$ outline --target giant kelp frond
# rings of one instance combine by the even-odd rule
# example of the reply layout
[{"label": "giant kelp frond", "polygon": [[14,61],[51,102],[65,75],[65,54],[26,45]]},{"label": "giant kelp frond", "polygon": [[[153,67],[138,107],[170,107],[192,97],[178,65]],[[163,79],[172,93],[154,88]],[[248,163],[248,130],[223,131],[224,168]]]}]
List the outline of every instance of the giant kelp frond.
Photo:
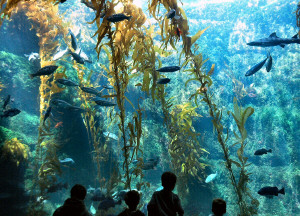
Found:
[{"label": "giant kelp frond", "polygon": [[23,144],[16,138],[12,138],[11,140],[6,140],[1,150],[1,158],[6,160],[10,160],[16,163],[16,164],[18,167],[20,163],[28,159],[29,157],[29,148],[27,145]]}]

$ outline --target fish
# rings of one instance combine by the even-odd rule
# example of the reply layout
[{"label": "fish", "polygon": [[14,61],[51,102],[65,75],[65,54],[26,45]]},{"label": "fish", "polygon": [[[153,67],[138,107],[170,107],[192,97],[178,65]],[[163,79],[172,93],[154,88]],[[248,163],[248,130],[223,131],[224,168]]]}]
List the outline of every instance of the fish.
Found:
[{"label": "fish", "polygon": [[80,49],[78,49],[74,52],[79,55],[80,55],[80,56],[84,61],[85,62],[92,63],[92,62],[89,57],[88,57],[86,53],[85,53]]},{"label": "fish", "polygon": [[96,214],[96,210],[93,205],[93,203],[92,203],[89,210],[90,210],[90,213],[94,215]]},{"label": "fish", "polygon": [[57,79],[56,82],[58,82],[60,84],[67,86],[80,86],[78,84],[73,81],[66,79]]},{"label": "fish", "polygon": [[122,21],[126,19],[127,19],[129,22],[132,17],[133,16],[127,16],[124,14],[120,13],[118,14],[114,14],[110,16],[109,16],[105,19],[109,21],[109,22],[113,22],[114,23]]},{"label": "fish", "polygon": [[78,54],[74,52],[69,51],[71,52],[70,53],[75,61],[80,64],[84,64],[85,62],[85,60],[80,56],[81,50],[80,50],[79,54]]},{"label": "fish", "polygon": [[176,29],[176,34],[179,38],[180,40],[180,34],[181,36],[182,32],[178,26]]},{"label": "fish", "polygon": [[2,110],[5,110],[7,105],[9,104],[11,96],[9,95],[7,95],[4,100],[4,103],[2,108],[4,109]]},{"label": "fish", "polygon": [[259,156],[265,154],[269,153],[267,152],[272,153],[272,149],[266,150],[268,149],[261,148],[263,149],[256,150],[254,154],[255,155]]},{"label": "fish", "polygon": [[19,109],[15,108],[10,108],[12,109],[9,109],[3,112],[3,115],[0,116],[2,118],[13,117],[17,115],[21,112]]},{"label": "fish", "polygon": [[38,70],[36,73],[30,74],[29,75],[31,79],[37,76],[50,75],[55,72],[58,67],[59,66],[53,65],[48,65],[50,66],[46,66]]},{"label": "fish", "polygon": [[146,159],[143,165],[142,164],[142,169],[145,170],[155,169],[158,164],[159,160],[159,157],[155,157],[157,158],[151,158],[147,160]]},{"label": "fish", "polygon": [[97,99],[93,101],[95,102],[95,103],[100,106],[109,107],[114,106],[117,104],[109,101],[106,101],[101,99]]},{"label": "fish", "polygon": [[61,50],[55,54],[54,55],[52,58],[53,62],[54,61],[58,60],[62,58],[68,54],[70,53],[70,52],[69,48],[64,49],[66,50]]},{"label": "fish", "polygon": [[279,38],[276,34],[276,32],[274,32],[267,38],[259,39],[259,40],[247,43],[247,45],[252,46],[266,47],[273,46],[279,46],[283,48],[286,46],[284,45],[292,44],[297,43],[295,44],[300,44],[300,39],[298,38],[298,34],[295,35],[291,38]]},{"label": "fish", "polygon": [[76,51],[78,46],[77,45],[77,41],[75,36],[69,28],[69,32],[71,36],[71,44],[72,48]]},{"label": "fish", "polygon": [[56,106],[61,108],[66,109],[73,111],[85,111],[79,107],[73,106],[67,102],[63,100],[57,99],[52,99],[51,101],[51,105],[52,104]]},{"label": "fish", "polygon": [[174,18],[176,14],[176,10],[175,9],[171,9],[166,15],[167,18],[170,19]]},{"label": "fish", "polygon": [[120,200],[116,201],[112,198],[106,198],[106,199],[100,202],[98,206],[98,210],[105,210],[105,211],[116,206],[117,205],[119,205],[123,202]]},{"label": "fish", "polygon": [[278,194],[282,194],[285,195],[285,190],[283,186],[282,189],[279,190],[277,187],[266,186],[266,187],[261,188],[258,192],[259,195],[265,196],[269,198],[273,198],[273,196],[278,196]]},{"label": "fish", "polygon": [[102,88],[109,89],[114,89],[114,87],[110,85],[102,85]]},{"label": "fish", "polygon": [[245,76],[250,76],[254,74],[260,70],[263,66],[268,58],[268,57],[259,63],[255,65],[246,72]]},{"label": "fish", "polygon": [[62,164],[67,164],[72,163],[70,164],[75,164],[75,161],[71,158],[66,158],[62,160],[60,160],[58,161]]},{"label": "fish", "polygon": [[88,87],[80,86],[80,88],[83,92],[87,93],[101,97],[101,92],[99,92],[96,88],[90,87]]},{"label": "fish", "polygon": [[49,116],[50,116],[52,107],[50,106],[49,106],[46,111],[44,116],[43,123],[43,125]]},{"label": "fish", "polygon": [[85,4],[87,7],[91,8],[91,9],[96,11],[96,8],[94,7],[92,2],[85,0],[81,0],[81,3]]},{"label": "fish", "polygon": [[59,122],[53,127],[56,128],[62,127],[63,123],[64,122]]},{"label": "fish", "polygon": [[55,184],[51,186],[47,189],[47,193],[52,193],[56,192],[65,188],[66,190],[68,187],[68,183],[64,183],[60,182],[60,183]]},{"label": "fish", "polygon": [[161,72],[174,72],[180,70],[180,67],[178,66],[166,66],[168,67],[163,67],[156,70],[156,71]]},{"label": "fish", "polygon": [[102,201],[106,199],[105,194],[100,188],[97,188],[97,189],[93,191],[91,199],[93,201]]},{"label": "fish", "polygon": [[118,136],[113,133],[112,133],[105,131],[107,132],[103,132],[104,136],[105,136],[112,139],[117,140],[118,140]]},{"label": "fish", "polygon": [[268,54],[268,58],[266,64],[266,68],[267,72],[271,72],[270,71],[272,67],[272,58],[269,52]]},{"label": "fish", "polygon": [[157,84],[166,84],[170,82],[171,80],[168,78],[161,78],[157,80]]},{"label": "fish", "polygon": [[217,171],[215,174],[211,174],[206,178],[205,183],[208,183],[214,180],[217,176]]},{"label": "fish", "polygon": [[23,55],[28,58],[28,61],[34,61],[38,59],[40,59],[39,53],[32,53],[34,52],[30,53],[29,55],[25,54]]}]

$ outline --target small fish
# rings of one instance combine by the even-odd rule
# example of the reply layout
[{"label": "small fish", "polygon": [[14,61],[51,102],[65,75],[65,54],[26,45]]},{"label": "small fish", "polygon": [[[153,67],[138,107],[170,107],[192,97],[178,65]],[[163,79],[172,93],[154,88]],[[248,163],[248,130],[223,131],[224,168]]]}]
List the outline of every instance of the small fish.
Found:
[{"label": "small fish", "polygon": [[176,34],[179,38],[180,40],[180,35],[182,35],[182,32],[178,26],[176,29]]},{"label": "small fish", "polygon": [[24,54],[24,56],[28,58],[29,61],[34,61],[40,58],[39,53],[31,53],[28,55]]},{"label": "small fish", "polygon": [[272,58],[269,52],[268,55],[268,59],[266,63],[266,68],[267,72],[271,72],[270,71],[272,67]]},{"label": "small fish", "polygon": [[9,104],[11,96],[9,95],[7,95],[4,100],[3,109],[4,110],[5,110],[7,105]]},{"label": "small fish", "polygon": [[67,164],[72,163],[70,164],[75,164],[75,161],[71,158],[66,158],[62,160],[60,160],[58,161],[62,164]]},{"label": "small fish", "polygon": [[166,15],[167,18],[170,19],[174,18],[176,14],[176,10],[175,9],[171,9]]},{"label": "small fish", "polygon": [[69,28],[69,32],[71,36],[71,42],[72,48],[76,51],[78,46],[77,45],[76,37],[75,36]]},{"label": "small fish", "polygon": [[159,157],[155,157],[157,158],[151,158],[147,160],[145,160],[143,165],[142,168],[144,170],[146,170],[155,169],[158,164],[159,160]]},{"label": "small fish", "polygon": [[63,123],[64,122],[59,122],[53,127],[56,128],[62,127]]},{"label": "small fish", "polygon": [[29,75],[31,79],[37,76],[50,75],[55,72],[58,67],[59,66],[53,65],[49,65],[51,66],[46,66],[38,70],[36,73],[30,74]]},{"label": "small fish", "polygon": [[107,132],[108,131],[104,132],[103,131],[104,136],[115,140],[118,140],[118,136],[113,133]]},{"label": "small fish", "polygon": [[114,87],[110,85],[102,85],[102,88],[109,89],[114,89]]},{"label": "small fish", "polygon": [[55,81],[63,85],[68,86],[80,86],[78,84],[73,81],[66,79],[58,79]]},{"label": "small fish", "polygon": [[67,1],[68,0],[60,0],[60,3],[63,3]]},{"label": "small fish", "polygon": [[255,65],[246,72],[245,76],[250,76],[254,74],[260,70],[263,66],[268,58],[268,56],[266,59]]},{"label": "small fish", "polygon": [[98,206],[98,210],[105,210],[105,211],[116,206],[116,205],[120,205],[122,202],[121,200],[117,201],[116,201],[112,198],[106,198],[106,199],[100,202]]},{"label": "small fish", "polygon": [[285,195],[285,190],[283,186],[283,188],[279,190],[277,187],[272,187],[269,186],[261,188],[258,192],[259,195],[265,196],[269,198],[273,198],[273,196],[278,196],[279,192],[280,193],[284,195]]},{"label": "small fish", "polygon": [[81,51],[81,49],[79,53],[79,54],[71,52],[70,53],[75,61],[80,64],[84,64],[85,61],[84,60],[80,55]]},{"label": "small fish", "polygon": [[60,182],[60,183],[55,184],[51,186],[47,189],[47,193],[52,193],[56,192],[65,188],[66,190],[68,187],[68,183],[64,183]]},{"label": "small fish", "polygon": [[116,104],[112,102],[99,99],[97,99],[93,101],[97,104],[97,105],[106,107],[115,106]]},{"label": "small fish", "polygon": [[85,111],[79,107],[73,106],[67,102],[63,100],[57,99],[53,99],[52,98],[51,103],[54,105],[61,108],[66,109],[73,111]]},{"label": "small fish", "polygon": [[110,22],[113,22],[114,23],[122,21],[126,19],[127,19],[129,22],[132,17],[133,16],[127,16],[124,14],[120,13],[118,14],[114,14],[110,16],[109,15],[106,19]]},{"label": "small fish", "polygon": [[69,48],[64,49],[66,50],[61,50],[54,55],[52,59],[54,61],[58,60],[62,58],[68,54],[69,54],[70,51]]},{"label": "small fish", "polygon": [[217,176],[217,171],[215,174],[211,174],[206,178],[205,183],[208,183],[214,180]]},{"label": "small fish", "polygon": [[19,109],[13,108],[11,109],[9,109],[3,112],[3,115],[0,116],[2,118],[12,117],[18,115],[21,111]]},{"label": "small fish", "polygon": [[96,210],[93,205],[93,203],[92,203],[89,210],[90,210],[90,213],[94,215],[96,214]]},{"label": "small fish", "polygon": [[96,88],[90,87],[88,87],[80,86],[80,88],[83,92],[87,93],[101,97],[101,92],[99,92]]},{"label": "small fish", "polygon": [[43,125],[49,116],[50,116],[52,107],[50,106],[49,106],[46,111],[44,116],[43,123]]},{"label": "small fish", "polygon": [[178,66],[166,66],[168,67],[163,67],[155,71],[164,72],[174,72],[180,70],[180,67]]},{"label": "small fish", "polygon": [[263,149],[256,150],[254,154],[254,155],[258,155],[259,156],[265,154],[269,153],[267,152],[272,153],[272,149],[266,150],[268,149],[261,148]]},{"label": "small fish", "polygon": [[166,84],[170,82],[171,80],[168,78],[161,78],[157,80],[157,84]]}]

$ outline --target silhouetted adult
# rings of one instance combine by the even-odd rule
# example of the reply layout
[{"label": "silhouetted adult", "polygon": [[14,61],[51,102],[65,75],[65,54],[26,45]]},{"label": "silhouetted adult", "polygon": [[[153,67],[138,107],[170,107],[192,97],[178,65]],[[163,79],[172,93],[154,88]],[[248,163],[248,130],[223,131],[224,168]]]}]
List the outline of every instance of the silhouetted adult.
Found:
[{"label": "silhouetted adult", "polygon": [[221,216],[226,213],[226,203],[223,199],[219,198],[217,198],[213,200],[212,205],[212,211],[214,213],[209,216]]},{"label": "silhouetted adult", "polygon": [[150,201],[148,204],[147,208],[148,212],[148,216],[175,216],[178,214],[180,216],[184,215],[184,211],[181,205],[180,199],[179,199],[178,195],[174,194],[172,191],[174,190],[176,183],[177,178],[175,174],[171,172],[166,172],[162,174],[161,179],[163,190],[154,192]]},{"label": "silhouetted adult", "polygon": [[53,214],[53,216],[91,216],[91,215],[87,210],[83,201],[85,199],[87,192],[86,188],[83,186],[79,184],[77,184],[73,186],[71,190],[71,198],[67,198],[69,199],[65,200],[64,205],[58,208]]},{"label": "silhouetted adult", "polygon": [[137,210],[137,207],[139,203],[140,199],[140,195],[137,191],[133,190],[132,191],[128,191],[125,195],[124,199],[126,204],[128,205],[128,208],[127,208],[122,212],[117,216],[144,216],[146,215],[139,210]]}]

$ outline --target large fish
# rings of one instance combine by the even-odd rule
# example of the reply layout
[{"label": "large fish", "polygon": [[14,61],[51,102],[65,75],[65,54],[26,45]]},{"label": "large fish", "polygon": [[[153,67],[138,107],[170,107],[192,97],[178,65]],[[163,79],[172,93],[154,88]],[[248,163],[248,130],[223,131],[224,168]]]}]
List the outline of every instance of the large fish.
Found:
[{"label": "large fish", "polygon": [[68,86],[80,86],[78,84],[73,81],[66,79],[57,79],[56,82],[63,85]]},{"label": "large fish", "polygon": [[69,48],[64,49],[66,50],[61,50],[55,54],[54,55],[52,59],[54,61],[58,60],[69,54],[70,52]]},{"label": "large fish", "polygon": [[281,189],[280,190],[276,187],[266,186],[268,187],[265,187],[261,188],[258,192],[259,195],[265,196],[269,198],[273,198],[273,196],[278,196],[279,193],[283,194],[284,196],[285,192],[284,187]]},{"label": "large fish", "polygon": [[80,54],[78,54],[74,52],[70,52],[70,53],[75,61],[80,64],[84,64],[85,62],[84,57],[83,59],[80,55],[81,53],[81,49],[79,53]]},{"label": "large fish", "polygon": [[18,115],[21,111],[19,109],[13,108],[11,109],[9,109],[3,112],[3,115],[0,116],[2,118],[12,117]]},{"label": "large fish", "polygon": [[116,104],[112,102],[103,100],[101,99],[95,99],[94,101],[97,105],[107,107],[115,106]]},{"label": "large fish", "polygon": [[262,68],[268,58],[268,57],[259,63],[255,65],[246,72],[245,76],[250,76],[254,74]]},{"label": "large fish", "polygon": [[73,106],[67,102],[63,100],[57,99],[53,99],[52,98],[51,103],[54,105],[61,108],[66,109],[73,111],[85,111],[79,107]]},{"label": "large fish", "polygon": [[205,183],[208,183],[214,180],[217,176],[217,171],[215,174],[211,174],[206,178]]},{"label": "large fish", "polygon": [[53,65],[49,65],[51,66],[46,66],[40,69],[35,73],[29,75],[31,79],[37,76],[50,75],[55,72],[58,67],[59,66]]},{"label": "large fish", "polygon": [[180,67],[178,66],[166,66],[168,67],[163,67],[156,70],[156,71],[163,72],[174,72],[180,70]]},{"label": "large fish", "polygon": [[274,31],[268,38],[259,39],[259,40],[248,43],[247,44],[247,45],[252,46],[266,47],[273,46],[279,46],[283,48],[288,44],[292,44],[295,43],[300,44],[300,39],[296,38],[298,37],[298,34],[295,35],[291,38],[279,38]]},{"label": "large fish", "polygon": [[262,154],[266,154],[269,153],[267,152],[272,153],[272,149],[266,150],[268,149],[263,148],[262,149],[256,150],[254,154],[254,155],[259,156],[264,155]]},{"label": "large fish", "polygon": [[113,22],[114,23],[122,21],[126,19],[127,19],[129,22],[132,17],[133,16],[127,16],[124,14],[120,13],[118,14],[114,14],[110,16],[109,15],[106,19],[110,22]]},{"label": "large fish", "polygon": [[168,78],[161,78],[157,80],[157,84],[166,84],[170,82],[171,80]]},{"label": "large fish", "polygon": [[80,86],[80,88],[83,92],[87,93],[101,97],[101,92],[100,92],[96,89],[92,87],[88,87]]}]

